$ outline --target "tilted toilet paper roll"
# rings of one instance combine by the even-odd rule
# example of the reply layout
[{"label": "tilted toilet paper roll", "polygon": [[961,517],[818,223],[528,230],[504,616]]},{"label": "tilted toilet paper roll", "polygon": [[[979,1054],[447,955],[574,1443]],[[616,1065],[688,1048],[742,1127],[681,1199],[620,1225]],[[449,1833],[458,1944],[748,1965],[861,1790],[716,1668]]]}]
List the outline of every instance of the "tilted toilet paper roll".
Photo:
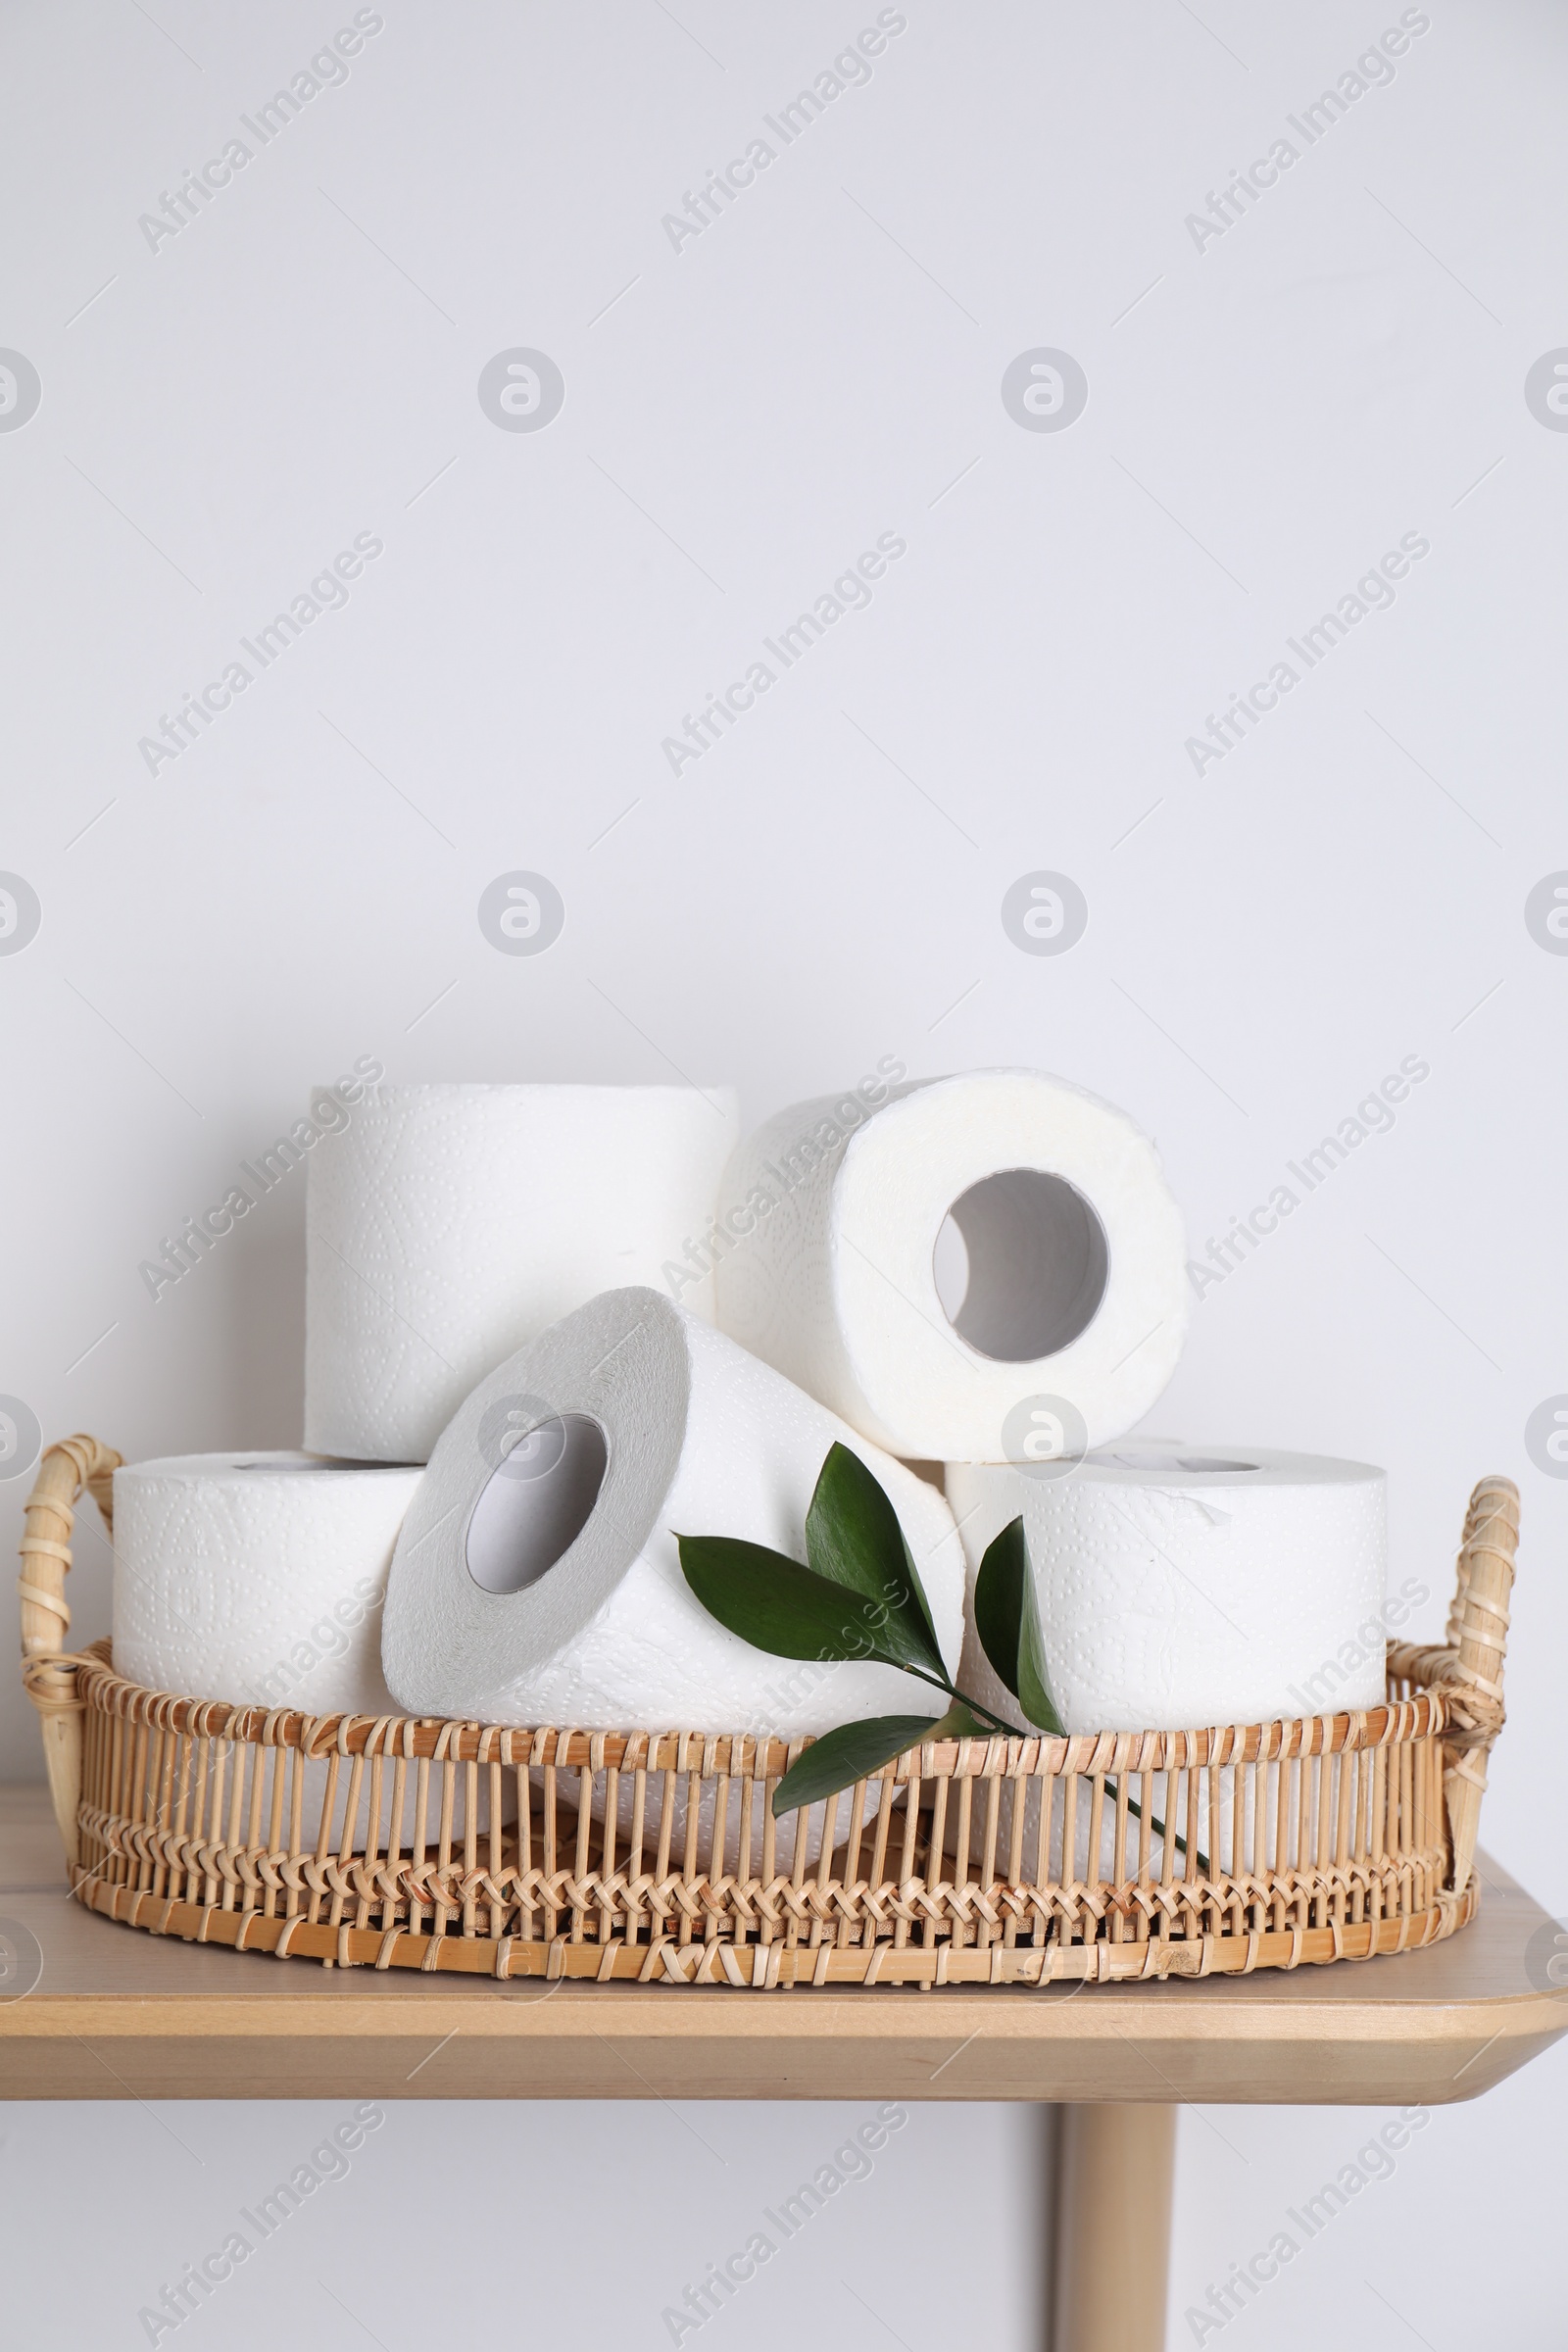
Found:
[{"label": "tilted toilet paper roll", "polygon": [[1050,1427],[1057,1452],[1075,1452],[1117,1437],[1147,1412],[1176,1368],[1189,1312],[1182,1222],[1149,1139],[1122,1113],[1069,1083],[1033,1070],[996,1069],[899,1086],[874,1109],[856,1097],[801,1103],[779,1113],[744,1142],[726,1169],[719,1198],[716,1319],[721,1329],[892,1452],[926,1459],[1014,1461]]},{"label": "tilted toilet paper roll", "polygon": [[422,1474],[415,1469],[326,1461],[299,1451],[172,1456],[119,1468],[114,1477],[113,1655],[117,1672],[153,1690],[323,1715],[342,1711],[374,1715],[394,1711],[380,1669],[380,1613],[395,1538]]},{"label": "tilted toilet paper roll", "polygon": [[[658,1280],[710,1225],[719,1176],[738,1134],[735,1095],[727,1088],[457,1084],[369,1088],[346,1130],[323,1140],[310,1161],[307,1218],[306,1443],[312,1449],[371,1460],[420,1462],[477,1379],[566,1312],[608,1288]],[[692,1277],[684,1301],[701,1314],[711,1308],[709,1278]]]},{"label": "tilted toilet paper roll", "polygon": [[739,1537],[803,1559],[805,1518],[823,1460],[837,1439],[866,1461],[893,1501],[926,1590],[939,1644],[952,1667],[961,1643],[963,1560],[943,1496],[722,1336],[652,1290],[631,1287],[595,1299],[503,1364],[471,1393],[440,1438],[396,1547],[382,1631],[388,1686],[410,1709],[561,1728],[750,1732],[789,1739],[881,1712],[941,1713],[941,1695],[895,1669],[858,1662],[795,1662],[755,1649],[710,1617],[684,1584],[676,1534]]},{"label": "tilted toilet paper roll", "polygon": [[1005,1466],[948,1463],[945,1485],[967,1553],[969,1596],[961,1687],[1005,1711],[1011,1706],[973,1633],[972,1586],[987,1544],[1020,1513],[1036,1586],[1052,1690],[1067,1732],[1198,1728],[1380,1705],[1385,1695],[1383,1614],[1386,1571],[1385,1474],[1366,1464],[1244,1447],[1204,1446],[1138,1437],[1072,1462]]}]

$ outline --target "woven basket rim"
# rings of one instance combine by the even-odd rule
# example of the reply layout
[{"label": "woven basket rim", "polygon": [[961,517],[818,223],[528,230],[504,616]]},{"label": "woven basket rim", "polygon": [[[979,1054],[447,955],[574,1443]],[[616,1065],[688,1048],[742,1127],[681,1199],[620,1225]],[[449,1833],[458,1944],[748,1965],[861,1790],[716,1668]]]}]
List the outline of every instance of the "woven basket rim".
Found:
[{"label": "woven basket rim", "polygon": [[[812,1744],[806,1737],[787,1741],[750,1734],[640,1729],[591,1731],[568,1726],[506,1727],[467,1719],[340,1713],[318,1714],[154,1690],[117,1673],[107,1638],[83,1652],[29,1660],[31,1672],[70,1665],[77,1671],[79,1694],[96,1712],[176,1733],[299,1751],[310,1758],[385,1755],[496,1765],[687,1772],[763,1782],[777,1778]],[[868,1779],[1009,1779],[1186,1768],[1386,1748],[1443,1733],[1451,1719],[1449,1695],[1436,1684],[1373,1708],[1245,1725],[929,1741],[912,1748]],[[1432,1666],[1433,1652],[1390,1644],[1387,1669],[1391,1677],[1412,1680]]]}]

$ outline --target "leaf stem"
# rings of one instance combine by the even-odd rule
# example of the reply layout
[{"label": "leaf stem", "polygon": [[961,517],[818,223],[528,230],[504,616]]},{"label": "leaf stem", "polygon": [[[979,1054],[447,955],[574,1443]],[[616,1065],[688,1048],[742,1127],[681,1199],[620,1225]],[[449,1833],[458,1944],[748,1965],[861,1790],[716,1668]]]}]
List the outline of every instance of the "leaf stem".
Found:
[{"label": "leaf stem", "polygon": [[[1008,1737],[1031,1737],[1030,1733],[1006,1722],[988,1707],[957,1690],[953,1684],[935,1685],[933,1677],[921,1676],[936,1687],[945,1688],[956,1697],[977,1714],[985,1717]],[[1169,1835],[1163,1821],[1155,1814],[1151,1814],[1151,1827],[1162,1839]],[[1200,1847],[1195,1855],[1199,1868],[1204,1876],[1210,1875],[1209,1859]],[[1129,1795],[1128,1810],[1136,1819],[1143,1820],[1143,1808]],[[1172,1841],[1185,1858],[1188,1852],[1187,1840],[1177,1833]],[[1113,1799],[1118,1795],[1115,1778],[1106,1775],[1105,1788]]]},{"label": "leaf stem", "polygon": [[[1211,1875],[1209,1859],[1200,1848],[1197,1850],[1196,1859],[1200,1870],[1205,1876]],[[1165,1825],[1157,1815],[1151,1814],[1151,1823],[1153,1830],[1163,1838],[1168,1835]],[[1142,1807],[1129,1796],[1128,1801],[1128,1811],[1141,1821],[1143,1817]],[[1178,1834],[1173,1837],[1176,1847],[1186,1857],[1188,1850],[1186,1840]],[[1107,1775],[1105,1782],[1106,1790],[1114,1797],[1118,1794],[1115,1781]]]},{"label": "leaf stem", "polygon": [[885,1661],[944,1691],[1008,1737],[1029,1737],[1027,1731],[1006,1721],[988,1706],[964,1693],[950,1680],[938,1678],[917,1667],[905,1665],[900,1661],[890,1659]]},{"label": "leaf stem", "polygon": [[[1009,1723],[989,1707],[961,1691],[951,1681],[941,1680],[917,1667],[904,1665],[903,1670],[943,1690],[991,1724],[1004,1736],[1025,1738],[1035,1736],[1021,1727]],[[1187,1840],[1179,1834],[1171,1834],[1157,1814],[1151,1813],[1151,1827],[1162,1839],[1171,1835],[1176,1848],[1185,1858],[1188,1853]],[[1200,1847],[1196,1854],[1197,1866],[1204,1876],[1210,1875],[1210,1861]],[[1128,1811],[1141,1822],[1144,1818],[1142,1806],[1129,1795]],[[1115,1778],[1106,1775],[1105,1788],[1114,1800],[1118,1796]],[[884,1662],[891,1664],[903,1663],[891,1659]]]},{"label": "leaf stem", "polygon": [[960,1693],[956,1693],[972,1711],[984,1717],[1001,1733],[1009,1738],[1026,1738],[1030,1736],[1026,1730],[1008,1722],[981,1703],[965,1697]]}]

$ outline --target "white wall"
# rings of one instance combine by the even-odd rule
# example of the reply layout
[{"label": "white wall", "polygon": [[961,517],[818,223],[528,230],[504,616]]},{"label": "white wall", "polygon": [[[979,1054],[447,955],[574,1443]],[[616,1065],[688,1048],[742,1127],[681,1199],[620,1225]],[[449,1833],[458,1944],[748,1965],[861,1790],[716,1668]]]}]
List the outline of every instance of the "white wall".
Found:
[{"label": "white wall", "polygon": [[[1400,17],[1395,5],[906,8],[906,29],[712,224],[674,251],[661,218],[825,67],[876,9],[699,0],[385,8],[353,66],[156,251],[137,221],[353,18],[349,8],[10,4],[0,19],[1,341],[38,370],[38,414],[0,440],[6,809],[0,862],[37,892],[41,930],[0,968],[7,1306],[0,1382],[52,1436],[85,1426],[130,1454],[297,1441],[301,1406],[302,1193],[286,1187],[156,1304],[137,1262],[359,1053],[399,1077],[737,1078],[752,1115],[902,1056],[915,1072],[1013,1059],[1054,1067],[1127,1106],[1156,1135],[1200,1252],[1408,1054],[1431,1066],[1398,1114],[1201,1301],[1159,1428],[1371,1457],[1390,1468],[1395,1576],[1425,1580],[1436,1630],[1468,1484],[1502,1468],[1525,1493],[1508,1730],[1494,1768],[1485,1838],[1550,1907],[1568,1910],[1568,1849],[1527,1794],[1553,1755],[1567,1489],[1526,1451],[1527,1417],[1568,1386],[1560,1300],[1564,961],[1526,930],[1526,894],[1568,862],[1557,721],[1567,442],[1526,406],[1526,370],[1568,339],[1560,154],[1568,35],[1547,5],[1433,0],[1428,30],[1311,147],[1287,124]],[[836,2111],[405,2111],[283,2261],[330,2282],[393,2347],[452,2313],[657,2344],[660,2303],[842,2124]],[[1555,2342],[1545,2190],[1563,2181],[1553,2057],[1475,2108],[1446,2114],[1226,2339],[1294,2351],[1314,2342]],[[326,2114],[172,2111],[203,2175],[154,2114],[10,2109],[1,2157],[41,2342],[138,2341],[135,2307]],[[736,2342],[864,2342],[952,2340],[957,2266],[987,2279],[998,2346],[1034,2340],[1027,2114],[928,2110],[750,2317],[713,2322]],[[1366,2133],[1359,2114],[1184,2115],[1171,2342],[1187,2306]],[[908,551],[716,747],[673,775],[661,742],[885,531]],[[362,532],[385,552],[194,744],[151,774],[137,743]],[[1021,955],[999,913],[1009,884],[1040,868],[1069,873],[1088,898],[1088,933],[1062,956]],[[484,886],[518,867],[555,881],[567,921],[546,956],[501,956],[475,920]],[[555,359],[566,403],[545,431],[501,432],[475,397],[485,363],[517,346]],[[1081,363],[1089,406],[1066,431],[1020,430],[998,390],[1011,360],[1046,346]],[[1431,551],[1311,673],[1282,650],[1410,532]],[[1283,657],[1304,674],[1246,742],[1198,773],[1185,741]],[[136,2219],[79,2317],[75,2227],[41,2197],[45,2177]],[[1281,135],[1302,152],[1252,211],[1200,249],[1185,217]],[[244,2279],[193,2327],[225,2345],[271,2341],[276,2286]],[[107,1554],[89,1536],[72,1583],[80,1639],[108,1629]],[[640,2211],[617,2272],[583,2183],[610,2153],[613,2209]],[[4,1701],[0,1770],[37,1771],[33,1721],[18,1691]],[[338,2344],[356,2331],[299,2283],[291,2340]],[[557,2184],[538,2213],[518,2193],[541,2158]],[[515,2262],[467,2258],[492,2222]],[[26,1481],[0,1487],[9,1544]]]}]

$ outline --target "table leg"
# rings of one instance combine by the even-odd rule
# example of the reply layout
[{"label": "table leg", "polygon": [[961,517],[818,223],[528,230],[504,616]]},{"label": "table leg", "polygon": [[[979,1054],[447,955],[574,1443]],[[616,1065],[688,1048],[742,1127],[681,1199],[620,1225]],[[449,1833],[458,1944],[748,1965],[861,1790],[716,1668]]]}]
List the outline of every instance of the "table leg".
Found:
[{"label": "table leg", "polygon": [[1062,2105],[1057,2138],[1052,2352],[1163,2352],[1173,2187],[1176,2107],[1165,2105],[1097,2103]]}]

